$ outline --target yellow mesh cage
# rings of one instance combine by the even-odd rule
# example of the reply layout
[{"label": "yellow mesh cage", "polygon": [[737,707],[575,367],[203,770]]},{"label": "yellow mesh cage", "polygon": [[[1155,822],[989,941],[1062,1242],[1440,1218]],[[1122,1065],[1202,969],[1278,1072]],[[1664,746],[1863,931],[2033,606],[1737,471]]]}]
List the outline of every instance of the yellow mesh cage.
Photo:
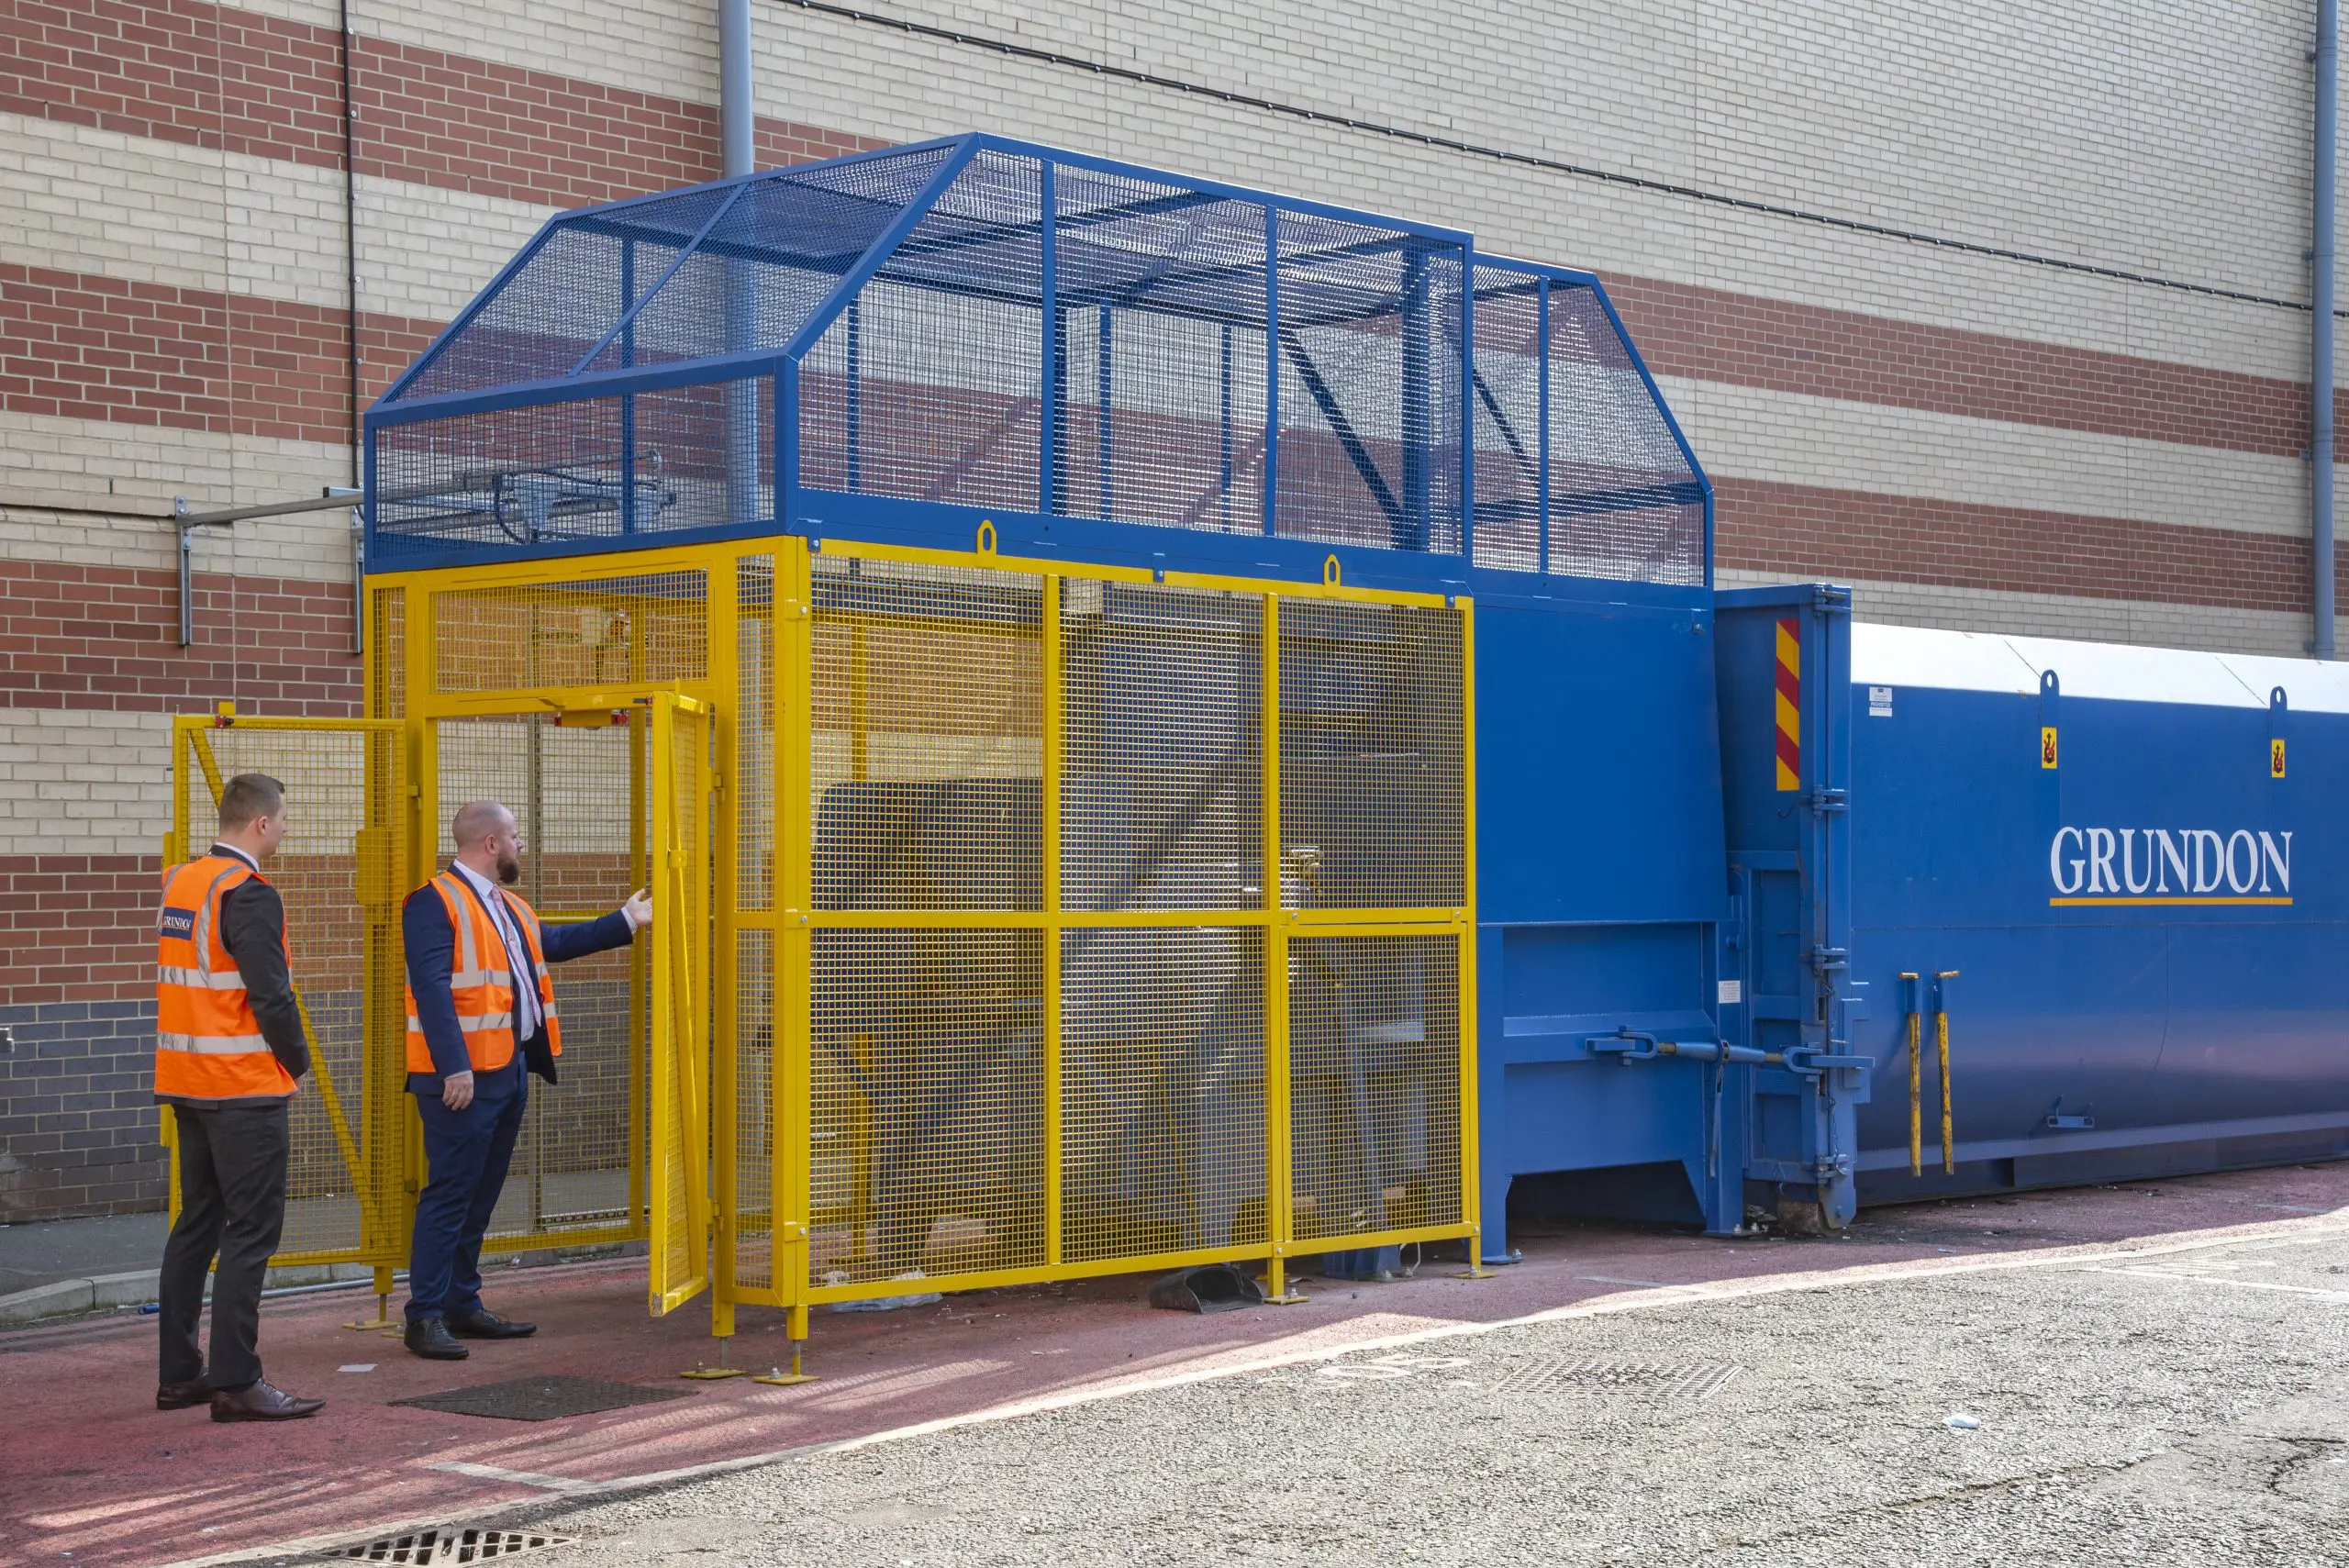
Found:
[{"label": "yellow mesh cage", "polygon": [[1319,1253],[1474,1233],[1473,892],[1469,606],[1439,596],[1077,566],[794,539],[642,550],[628,562],[427,571],[374,581],[369,699],[418,763],[405,886],[430,873],[456,805],[486,796],[512,806],[529,846],[521,890],[550,921],[596,917],[648,884],[660,912],[635,947],[556,971],[566,1046],[559,1087],[536,1096],[493,1240],[502,1248],[633,1238],[647,1241],[655,1311],[712,1286],[720,1332],[739,1300],[786,1307],[985,1284],[1230,1258],[1292,1269]]}]

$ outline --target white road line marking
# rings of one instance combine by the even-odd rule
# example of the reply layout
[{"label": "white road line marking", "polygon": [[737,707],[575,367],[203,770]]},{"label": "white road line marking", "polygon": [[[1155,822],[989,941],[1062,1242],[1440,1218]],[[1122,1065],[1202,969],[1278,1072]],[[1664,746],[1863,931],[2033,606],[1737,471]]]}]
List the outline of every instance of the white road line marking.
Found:
[{"label": "white road line marking", "polygon": [[[1714,1282],[1623,1294],[1498,1320],[1448,1324],[1344,1344],[1275,1352],[1259,1358],[1088,1386],[865,1435],[574,1485],[579,1496],[662,1485],[834,1452],[843,1452],[1164,1389],[1271,1371],[1374,1351],[1386,1351],[1526,1327],[1629,1312],[1843,1286],[2027,1270],[2075,1268],[2136,1258],[2172,1256],[2254,1241],[2312,1244],[2349,1240],[2349,1226],[2339,1209],[2327,1216],[2257,1222],[2193,1232],[2155,1242],[2086,1243],[2032,1251],[1932,1258]],[[161,1568],[212,1568],[312,1552],[424,1525],[453,1522],[444,1514],[182,1560]]]},{"label": "white road line marking", "polygon": [[426,1462],[425,1468],[484,1479],[531,1486],[560,1493],[576,1493],[599,1489],[603,1484],[544,1473],[521,1471],[468,1462],[443,1461]]},{"label": "white road line marking", "polygon": [[2234,1279],[2213,1274],[2193,1273],[2142,1268],[2117,1268],[2091,1267],[2080,1272],[2160,1279],[2311,1296],[2329,1300],[2349,1301],[2349,1293],[2268,1282]]}]

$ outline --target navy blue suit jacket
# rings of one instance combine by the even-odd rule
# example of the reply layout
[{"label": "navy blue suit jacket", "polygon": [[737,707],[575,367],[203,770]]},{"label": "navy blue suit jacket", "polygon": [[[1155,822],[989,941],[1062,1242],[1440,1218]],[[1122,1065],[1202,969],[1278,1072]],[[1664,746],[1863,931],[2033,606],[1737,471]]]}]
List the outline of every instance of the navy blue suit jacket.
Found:
[{"label": "navy blue suit jacket", "polygon": [[[402,921],[409,989],[435,1069],[432,1073],[410,1073],[407,1086],[411,1092],[439,1096],[444,1074],[472,1070],[451,988],[456,937],[447,909],[439,894],[428,884],[409,895],[403,906]],[[593,920],[568,924],[539,923],[540,946],[548,963],[560,962],[629,945],[634,934],[624,914],[617,910]],[[551,1058],[520,1049],[529,1042],[518,1041],[517,1060],[537,1056],[530,1068],[552,1083],[555,1076]],[[466,892],[480,902],[480,895],[460,873]],[[518,975],[516,984],[536,985],[535,973],[527,978]],[[524,966],[532,962],[527,951],[515,956]],[[508,903],[518,922],[529,917]]]}]

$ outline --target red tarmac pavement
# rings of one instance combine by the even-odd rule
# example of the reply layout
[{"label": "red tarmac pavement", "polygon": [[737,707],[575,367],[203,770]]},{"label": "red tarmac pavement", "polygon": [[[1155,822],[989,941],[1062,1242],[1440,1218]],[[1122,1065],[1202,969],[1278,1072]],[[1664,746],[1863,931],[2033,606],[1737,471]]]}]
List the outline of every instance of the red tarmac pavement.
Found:
[{"label": "red tarmac pavement", "polygon": [[[1809,1241],[1717,1240],[1627,1228],[1558,1228],[1517,1233],[1526,1261],[1483,1282],[1460,1279],[1460,1265],[1431,1263],[1411,1280],[1376,1284],[1306,1280],[1310,1304],[1203,1318],[1149,1310],[1141,1276],[949,1296],[941,1305],[883,1314],[817,1314],[808,1365],[823,1381],[790,1388],[675,1378],[714,1352],[698,1302],[660,1321],[646,1317],[640,1262],[513,1271],[492,1278],[491,1306],[541,1325],[536,1339],[476,1346],[469,1362],[435,1364],[410,1358],[395,1340],[339,1327],[373,1299],[351,1292],[279,1299],[264,1308],[262,1352],[273,1383],[330,1401],[321,1416],[286,1427],[213,1424],[205,1410],[154,1411],[153,1319],[128,1314],[0,1335],[0,1407],[13,1412],[0,1443],[0,1562],[83,1568],[162,1563],[393,1524],[456,1518],[571,1489],[889,1430],[1035,1399],[1457,1324],[1495,1321],[1646,1288],[2125,1240],[2324,1214],[2349,1207],[2349,1162],[1873,1210],[1842,1240]],[[566,1373],[688,1390],[685,1398],[564,1420],[528,1424],[389,1407],[389,1400],[534,1373]],[[732,1362],[760,1371],[785,1355],[780,1314],[744,1308]]]}]

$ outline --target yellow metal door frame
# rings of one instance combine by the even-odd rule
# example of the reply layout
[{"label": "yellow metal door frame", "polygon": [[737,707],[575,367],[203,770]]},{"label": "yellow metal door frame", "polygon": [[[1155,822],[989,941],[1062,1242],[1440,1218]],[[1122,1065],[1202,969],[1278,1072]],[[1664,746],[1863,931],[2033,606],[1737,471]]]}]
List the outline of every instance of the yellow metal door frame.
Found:
[{"label": "yellow metal door frame", "polygon": [[651,810],[655,908],[651,1018],[651,1148],[648,1214],[649,1300],[653,1316],[663,1315],[708,1288],[711,1279],[710,929],[714,725],[708,706],[681,695],[663,693],[651,699]]}]

